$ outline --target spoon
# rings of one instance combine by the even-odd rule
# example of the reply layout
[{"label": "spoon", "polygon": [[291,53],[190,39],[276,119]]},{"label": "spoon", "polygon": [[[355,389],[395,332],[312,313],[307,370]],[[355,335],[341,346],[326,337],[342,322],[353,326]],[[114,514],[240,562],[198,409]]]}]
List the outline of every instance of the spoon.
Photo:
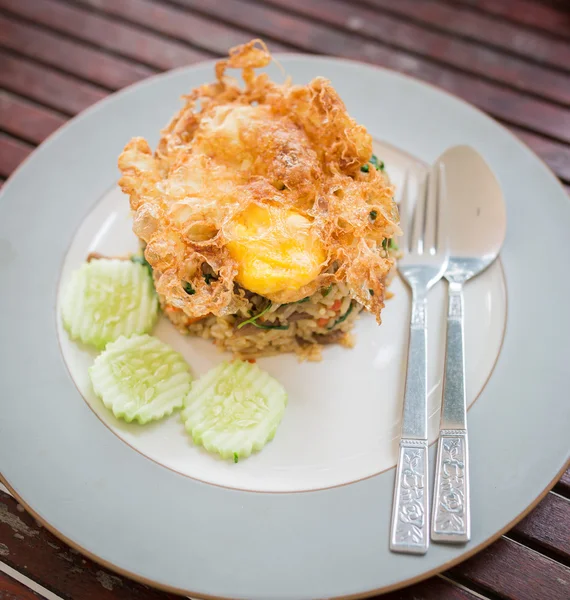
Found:
[{"label": "spoon", "polygon": [[465,283],[482,272],[497,258],[505,237],[506,229],[506,212],[501,188],[494,174],[479,153],[467,146],[456,146],[447,150],[437,161],[444,169],[448,202],[446,214],[448,237],[449,259],[444,277],[448,282],[448,308],[445,369],[440,429],[437,453],[432,516],[431,539],[440,542],[463,543],[469,541],[471,526],[469,488],[469,465],[465,387],[463,288]]}]

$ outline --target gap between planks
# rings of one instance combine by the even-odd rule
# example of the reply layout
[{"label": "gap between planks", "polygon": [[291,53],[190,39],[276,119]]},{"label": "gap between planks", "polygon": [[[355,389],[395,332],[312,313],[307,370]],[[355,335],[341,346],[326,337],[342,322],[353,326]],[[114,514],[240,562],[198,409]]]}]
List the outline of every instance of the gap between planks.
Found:
[{"label": "gap between planks", "polygon": [[[496,20],[507,23],[541,34],[551,36],[555,39],[566,41],[570,40],[570,15],[552,6],[548,6],[543,3],[530,0],[438,0],[441,2],[455,6],[459,5],[470,11],[487,16]],[[561,22],[564,18],[566,23]]]},{"label": "gap between planks", "polygon": [[[25,586],[47,600],[65,600],[62,597],[54,593],[8,565],[0,561],[0,571],[4,573]],[[190,597],[186,597],[190,600],[197,600],[197,599]],[[0,590],[0,598],[3,598],[1,588]],[[0,490],[3,487],[0,483]]]},{"label": "gap between planks", "polygon": [[[4,573],[25,586],[47,600],[64,600],[62,597],[57,595],[16,570],[8,565],[0,561],[0,571]],[[2,591],[0,588],[0,598],[3,598]],[[4,488],[0,483],[0,489]]]},{"label": "gap between planks", "polygon": [[445,573],[436,576],[440,578],[458,588],[472,595],[479,600],[499,600],[495,595],[491,595],[491,596],[486,593],[484,594],[472,588],[470,588],[452,579]]}]

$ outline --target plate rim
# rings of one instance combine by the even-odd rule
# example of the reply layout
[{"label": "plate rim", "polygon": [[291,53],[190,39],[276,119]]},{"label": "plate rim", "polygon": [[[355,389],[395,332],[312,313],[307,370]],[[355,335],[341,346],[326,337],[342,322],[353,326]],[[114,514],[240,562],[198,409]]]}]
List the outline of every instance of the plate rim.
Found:
[{"label": "plate rim", "polygon": [[[375,71],[385,72],[435,90],[439,94],[447,96],[490,120],[519,145],[527,149],[532,155],[535,161],[541,164],[565,196],[566,191],[557,177],[543,159],[506,127],[482,110],[458,96],[429,82],[395,70],[355,60],[330,56],[315,56],[303,53],[275,53],[274,58],[308,59],[317,62],[333,61],[353,65]],[[570,457],[565,462],[555,476],[530,504],[502,528],[479,544],[435,568],[394,584],[354,594],[330,597],[353,599],[362,598],[399,589],[424,580],[453,566],[467,559],[491,544],[533,510],[547,494],[570,465]],[[214,65],[218,60],[214,59],[194,63],[151,76],[115,92],[97,102],[71,119],[45,139],[15,170],[5,183],[0,193],[0,199],[11,189],[15,176],[23,170],[35,156],[37,152],[67,132],[67,128],[98,111],[107,103],[135,88],[141,89],[163,78],[167,78],[177,73]],[[115,565],[85,549],[81,545],[74,542],[41,517],[15,490],[0,470],[0,479],[19,503],[54,535],[96,562],[112,571],[161,590],[213,600],[225,600],[226,596],[215,596],[163,584]],[[86,212],[92,209],[91,204]],[[485,383],[484,389],[491,377]],[[495,372],[495,365],[491,374]]]},{"label": "plate rim", "polygon": [[[411,586],[426,580],[443,572],[467,560],[495,542],[534,510],[553,488],[564,473],[570,466],[570,458],[547,486],[527,508],[495,534],[470,550],[431,570],[420,574],[415,577],[387,586],[355,594],[329,597],[329,600],[358,600],[384,594]],[[27,504],[15,491],[0,472],[0,482],[8,489],[10,493],[25,509],[30,514],[57,538],[98,564],[113,572],[143,584],[165,592],[178,594],[184,597],[189,595],[199,600],[234,600],[230,597],[224,596],[217,596],[195,592],[162,584],[117,566],[94,554],[71,540],[46,521]]]}]

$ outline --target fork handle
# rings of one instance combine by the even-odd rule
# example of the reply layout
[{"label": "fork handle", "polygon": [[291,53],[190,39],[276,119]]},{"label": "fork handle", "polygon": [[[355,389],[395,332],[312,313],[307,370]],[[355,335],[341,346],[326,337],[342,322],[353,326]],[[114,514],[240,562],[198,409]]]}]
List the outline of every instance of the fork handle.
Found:
[{"label": "fork handle", "polygon": [[390,544],[390,549],[395,552],[414,554],[426,554],[429,544],[428,528],[429,524],[428,467],[428,452],[426,440],[407,439],[401,438],[400,443],[399,454],[394,491]]},{"label": "fork handle", "polygon": [[429,509],[427,439],[427,289],[418,290],[413,288],[407,371],[404,399],[402,429],[393,500],[390,536],[390,549],[395,552],[418,554],[425,554],[429,545]]},{"label": "fork handle", "polygon": [[436,462],[431,532],[431,538],[435,541],[453,543],[464,543],[470,540],[470,510],[469,463],[465,387],[464,328],[462,283],[450,281],[447,327],[444,386],[441,423]]}]

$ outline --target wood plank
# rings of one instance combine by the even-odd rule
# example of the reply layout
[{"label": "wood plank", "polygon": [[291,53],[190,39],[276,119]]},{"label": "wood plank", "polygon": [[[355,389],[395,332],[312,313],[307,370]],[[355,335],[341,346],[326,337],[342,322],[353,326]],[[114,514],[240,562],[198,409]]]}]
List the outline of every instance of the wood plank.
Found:
[{"label": "wood plank", "polygon": [[44,528],[37,524],[31,516],[24,512],[19,511],[17,501],[0,490],[0,537],[7,548],[7,553],[2,560],[18,571],[36,581],[44,587],[65,598],[89,600],[180,600],[178,596],[154,590],[111,572],[86,558],[60,541]]},{"label": "wood plank", "polygon": [[515,23],[542,30],[562,36],[570,38],[570,14],[556,9],[555,7],[529,0],[454,0],[464,5],[473,7]]},{"label": "wood plank", "polygon": [[41,600],[42,597],[29,588],[2,572],[0,572],[0,600]]},{"label": "wood plank", "polygon": [[211,57],[209,53],[190,48],[186,45],[114,20],[94,13],[81,7],[54,0],[0,0],[0,7],[14,14],[57,31],[140,62],[160,70],[169,69],[195,63]]},{"label": "wood plank", "polygon": [[93,104],[107,95],[106,91],[91,84],[79,81],[69,76],[61,74],[26,60],[11,55],[6,52],[0,50],[0,86],[14,93],[28,97],[69,115],[73,115]]},{"label": "wood plank", "polygon": [[67,119],[63,115],[37,105],[6,92],[0,91],[0,129],[35,144],[39,144],[49,135],[64,124]]},{"label": "wood plank", "polygon": [[474,600],[481,600],[481,596],[474,595],[467,590],[461,588],[452,582],[441,577],[434,577],[412,586],[383,595],[374,597],[373,600]]},{"label": "wood plank", "polygon": [[510,531],[518,542],[529,543],[538,549],[543,548],[553,555],[566,561],[570,561],[570,500],[550,492],[534,510]]},{"label": "wood plank", "polygon": [[567,43],[536,32],[525,30],[514,24],[501,22],[491,16],[476,13],[463,6],[456,6],[441,2],[423,2],[415,0],[358,0],[362,3],[391,14],[400,16],[420,24],[429,25],[434,29],[455,36],[459,36],[476,41],[485,46],[489,46],[522,56],[536,63],[555,66],[566,71],[570,70],[570,48]]},{"label": "wood plank", "polygon": [[47,64],[84,79],[94,82],[111,90],[115,90],[131,84],[151,75],[155,72],[153,69],[124,60],[64,38],[60,35],[49,33],[40,28],[0,15],[0,45],[15,51],[39,62]]},{"label": "wood plank", "polygon": [[450,577],[473,584],[483,591],[498,595],[504,600],[568,600],[568,591],[570,587],[570,568],[552,560],[512,540],[502,538],[473,557],[449,571]]},{"label": "wood plank", "polygon": [[556,142],[524,130],[512,126],[508,128],[537,154],[550,168],[559,178],[570,182],[570,146]]},{"label": "wood plank", "polygon": [[523,127],[530,128],[566,142],[570,142],[570,110],[533,98],[523,96],[513,91],[434,64],[419,57],[396,51],[371,41],[364,41],[353,36],[303,18],[282,12],[267,5],[254,5],[242,0],[234,0],[230,3],[220,0],[171,0],[180,5],[213,15],[223,14],[225,21],[240,26],[255,23],[256,32],[285,40],[307,51],[336,55],[380,65],[400,71],[432,83],[479,106],[496,117]]},{"label": "wood plank", "polygon": [[[226,54],[229,48],[249,41],[252,37],[252,33],[247,31],[240,31],[219,22],[166,5],[161,5],[145,0],[122,0],[118,3],[114,0],[75,0],[83,4],[129,20],[162,33],[188,42],[217,54]],[[273,46],[276,52],[289,51],[294,49],[286,43],[280,43],[275,42]],[[218,15],[213,15],[216,19],[223,16],[223,12]],[[249,26],[255,26],[252,21]]]},{"label": "wood plank", "polygon": [[570,105],[570,78],[566,75],[529,63],[525,60],[510,56],[462,39],[450,37],[440,32],[435,32],[413,23],[403,21],[384,12],[336,0],[265,0],[266,3],[336,27],[346,31],[352,31],[384,44],[390,44],[402,49],[487,79],[491,79],[503,85],[507,84],[522,91],[568,105]]},{"label": "wood plank", "polygon": [[0,176],[8,177],[32,151],[33,147],[21,141],[11,137],[3,133],[0,133]]},{"label": "wood plank", "polygon": [[568,468],[563,475],[561,479],[556,486],[556,489],[562,493],[567,497],[570,497],[570,468]]}]

